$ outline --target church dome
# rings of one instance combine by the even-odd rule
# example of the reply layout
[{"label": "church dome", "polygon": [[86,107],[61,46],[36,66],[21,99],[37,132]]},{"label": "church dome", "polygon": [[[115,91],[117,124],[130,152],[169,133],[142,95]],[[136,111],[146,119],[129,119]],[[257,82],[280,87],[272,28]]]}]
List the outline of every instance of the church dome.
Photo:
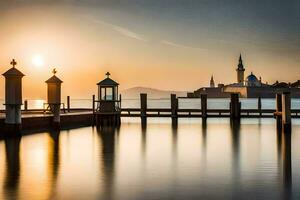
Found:
[{"label": "church dome", "polygon": [[251,73],[248,77],[247,75],[246,82],[247,86],[252,86],[250,87],[257,86],[261,86],[261,83],[255,75],[251,72]]},{"label": "church dome", "polygon": [[252,83],[258,82],[258,80],[256,76],[251,72],[251,73],[247,78],[247,82],[254,82]]}]

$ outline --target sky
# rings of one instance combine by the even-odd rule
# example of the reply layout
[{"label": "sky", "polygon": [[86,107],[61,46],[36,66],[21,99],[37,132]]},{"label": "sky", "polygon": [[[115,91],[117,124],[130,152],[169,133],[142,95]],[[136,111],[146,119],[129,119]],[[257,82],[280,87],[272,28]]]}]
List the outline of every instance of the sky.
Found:
[{"label": "sky", "polygon": [[[138,0],[0,0],[0,69],[3,74],[9,67],[10,59],[15,58],[18,63],[17,68],[26,75],[23,80],[23,93],[25,98],[46,98],[46,86],[45,81],[50,77],[53,67],[57,69],[57,76],[64,81],[62,87],[63,95],[79,98],[88,98],[97,91],[96,83],[103,79],[108,70],[111,74],[111,78],[119,82],[121,90],[137,86],[141,86],[167,90],[192,91],[204,86],[208,86],[212,74],[216,83],[232,83],[236,81],[236,71],[239,54],[242,53],[247,75],[252,72],[266,82],[271,83],[277,80],[291,82],[298,80],[300,75],[300,1],[293,0]],[[4,78],[0,79],[0,97],[4,97]]]}]

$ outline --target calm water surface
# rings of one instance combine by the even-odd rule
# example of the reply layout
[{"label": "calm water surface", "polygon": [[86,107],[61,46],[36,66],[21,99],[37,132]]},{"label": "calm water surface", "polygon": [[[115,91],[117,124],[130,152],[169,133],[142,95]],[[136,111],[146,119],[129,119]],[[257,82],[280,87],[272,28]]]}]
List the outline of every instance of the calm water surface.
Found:
[{"label": "calm water surface", "polygon": [[179,120],[178,128],[172,127],[169,119],[150,119],[146,127],[142,128],[138,119],[124,119],[119,129],[106,128],[100,129],[89,127],[57,132],[48,132],[25,136],[18,139],[0,140],[0,199],[125,199],[213,199],[300,199],[300,120],[293,120],[293,131],[292,136],[277,134],[273,119],[244,119],[239,123],[230,123],[229,119],[208,119],[206,123],[202,123],[200,119],[185,119]]}]

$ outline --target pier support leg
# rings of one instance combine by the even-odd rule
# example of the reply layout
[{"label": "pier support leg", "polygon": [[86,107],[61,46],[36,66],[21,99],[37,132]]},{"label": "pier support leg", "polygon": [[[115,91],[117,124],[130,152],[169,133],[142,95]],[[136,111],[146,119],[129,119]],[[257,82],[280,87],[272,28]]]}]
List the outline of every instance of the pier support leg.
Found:
[{"label": "pier support leg", "polygon": [[282,94],[278,94],[277,92],[276,97],[276,114],[277,112],[276,119],[276,127],[278,131],[278,133],[282,134],[281,133],[282,127],[282,116],[277,113],[281,113],[282,111]]},{"label": "pier support leg", "polygon": [[284,133],[290,133],[291,131],[291,96],[290,92],[284,92],[282,96],[282,125]]},{"label": "pier support leg", "polygon": [[240,117],[240,112],[241,108],[240,110],[241,105],[239,101],[239,94],[237,93],[232,93],[231,96],[230,110],[230,114],[232,119],[239,119]]},{"label": "pier support leg", "polygon": [[26,99],[24,102],[24,110],[27,111],[28,111],[28,101]]},{"label": "pier support leg", "polygon": [[92,122],[94,126],[95,124],[98,125],[98,121],[99,121],[97,117],[96,119],[95,112],[95,95],[92,95],[92,106],[93,118],[93,122]]},{"label": "pier support leg", "polygon": [[56,129],[60,129],[60,104],[53,104],[53,108],[52,106],[53,112],[53,128]]},{"label": "pier support leg", "polygon": [[141,120],[142,124],[148,123],[147,122],[147,94],[145,93],[141,93],[140,95],[141,111]]},{"label": "pier support leg", "polygon": [[21,130],[21,110],[21,105],[19,104],[15,104],[13,105],[6,105],[6,116],[5,120],[6,132],[10,134],[18,134]]},{"label": "pier support leg", "polygon": [[70,96],[67,96],[67,112],[70,112]]},{"label": "pier support leg", "polygon": [[172,125],[176,125],[178,122],[178,114],[177,116],[178,108],[178,99],[176,98],[176,94],[171,94],[171,111]]},{"label": "pier support leg", "polygon": [[262,115],[262,110],[261,112],[262,106],[261,101],[261,97],[258,97],[258,110],[260,118]]},{"label": "pier support leg", "polygon": [[207,94],[201,94],[201,108],[202,118],[205,119],[207,118]]}]

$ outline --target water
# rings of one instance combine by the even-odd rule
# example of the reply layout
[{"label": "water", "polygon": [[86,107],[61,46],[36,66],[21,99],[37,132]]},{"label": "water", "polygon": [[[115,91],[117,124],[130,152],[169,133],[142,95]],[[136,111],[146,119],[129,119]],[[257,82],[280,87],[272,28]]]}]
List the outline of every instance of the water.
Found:
[{"label": "water", "polygon": [[[230,99],[226,98],[208,98],[208,109],[229,109]],[[179,98],[179,108],[184,109],[197,109],[201,108],[201,99],[191,99]],[[170,108],[170,99],[148,99],[148,108]],[[92,99],[75,99],[71,98],[70,103],[72,108],[92,108]],[[240,98],[242,109],[257,109],[258,105],[257,99],[253,98],[252,99]],[[122,108],[140,108],[140,99],[122,99]],[[28,99],[28,109],[43,109],[44,103],[47,101],[43,100]],[[264,98],[262,101],[262,109],[275,109],[275,99]],[[291,99],[291,109],[300,109],[300,99]],[[0,110],[5,109],[4,105],[4,100],[0,98]],[[63,102],[66,107],[66,102],[63,100]]]},{"label": "water", "polygon": [[293,132],[291,136],[280,137],[276,134],[274,119],[242,119],[240,123],[231,124],[229,119],[208,119],[206,124],[199,119],[179,119],[178,128],[172,128],[170,119],[149,119],[146,129],[142,128],[138,119],[125,118],[119,129],[112,129],[108,128],[100,130],[90,127],[61,131],[60,133],[48,132],[25,136],[19,139],[9,139],[0,141],[0,199],[120,199],[124,200],[141,199],[255,199],[300,199],[300,193],[300,128],[300,120],[293,119]]}]

